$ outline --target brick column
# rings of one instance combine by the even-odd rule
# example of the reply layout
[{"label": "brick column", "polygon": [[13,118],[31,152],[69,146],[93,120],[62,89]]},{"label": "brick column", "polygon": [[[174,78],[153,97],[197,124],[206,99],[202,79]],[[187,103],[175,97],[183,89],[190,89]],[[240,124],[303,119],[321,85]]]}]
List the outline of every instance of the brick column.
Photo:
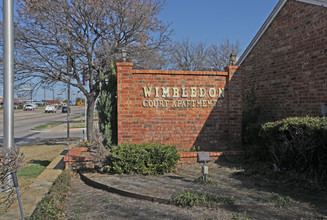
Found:
[{"label": "brick column", "polygon": [[237,149],[241,148],[242,142],[242,88],[241,84],[242,82],[240,74],[238,74],[237,70],[238,66],[228,66],[225,71],[228,71],[228,107],[229,135],[229,148],[232,149]]},{"label": "brick column", "polygon": [[117,122],[118,140],[118,144],[120,144],[125,141],[123,140],[131,138],[127,133],[124,133],[124,127],[129,126],[128,123],[132,118],[131,119],[129,114],[128,116],[129,102],[129,98],[128,94],[132,91],[130,91],[133,87],[133,79],[132,81],[133,74],[132,76],[133,63],[116,63],[117,71]]}]

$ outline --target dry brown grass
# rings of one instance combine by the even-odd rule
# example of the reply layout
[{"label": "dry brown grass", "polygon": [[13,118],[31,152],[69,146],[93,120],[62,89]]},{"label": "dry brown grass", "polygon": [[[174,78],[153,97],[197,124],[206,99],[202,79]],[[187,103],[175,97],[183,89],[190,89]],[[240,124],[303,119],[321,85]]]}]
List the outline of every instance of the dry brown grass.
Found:
[{"label": "dry brown grass", "polygon": [[57,157],[62,151],[67,149],[67,145],[50,145],[40,144],[37,144],[33,145],[29,145],[20,147],[20,151],[24,154],[24,158],[22,166],[27,166],[31,161],[36,160],[47,160],[51,161]]},{"label": "dry brown grass", "polygon": [[[20,147],[20,152],[22,152],[24,156],[22,164],[21,167],[27,166],[34,161],[47,161],[45,160],[51,161],[57,157],[62,151],[67,149],[67,145],[48,145],[44,143],[33,143],[35,144],[30,144],[23,146]],[[27,187],[34,182],[36,178],[23,177],[19,177],[18,179],[20,188],[22,188],[22,192],[23,194],[25,188]]]}]

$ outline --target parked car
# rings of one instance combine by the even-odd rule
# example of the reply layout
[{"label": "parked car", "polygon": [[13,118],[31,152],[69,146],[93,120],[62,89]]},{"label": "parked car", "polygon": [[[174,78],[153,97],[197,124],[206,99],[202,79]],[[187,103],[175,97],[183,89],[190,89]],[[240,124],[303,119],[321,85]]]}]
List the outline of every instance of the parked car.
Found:
[{"label": "parked car", "polygon": [[35,108],[33,104],[26,104],[24,108],[25,111],[34,111]]},{"label": "parked car", "polygon": [[58,104],[57,110],[61,110],[64,105],[60,104],[59,106]]},{"label": "parked car", "polygon": [[68,113],[68,110],[70,114],[71,111],[71,110],[72,109],[68,108],[68,106],[63,106],[62,109],[62,113]]},{"label": "parked car", "polygon": [[56,110],[55,106],[51,105],[47,105],[45,108],[45,113],[51,113],[49,112],[53,113],[56,113]]}]

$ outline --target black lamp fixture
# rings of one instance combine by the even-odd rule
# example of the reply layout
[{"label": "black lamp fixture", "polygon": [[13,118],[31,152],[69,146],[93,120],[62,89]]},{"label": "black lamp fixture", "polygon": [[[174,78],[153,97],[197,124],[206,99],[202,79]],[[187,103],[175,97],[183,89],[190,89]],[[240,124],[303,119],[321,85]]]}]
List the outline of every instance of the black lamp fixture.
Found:
[{"label": "black lamp fixture", "polygon": [[122,54],[123,62],[126,62],[127,52],[125,48],[122,49]]},{"label": "black lamp fixture", "polygon": [[233,66],[237,64],[236,63],[237,56],[235,52],[234,52],[230,55],[229,66]]}]

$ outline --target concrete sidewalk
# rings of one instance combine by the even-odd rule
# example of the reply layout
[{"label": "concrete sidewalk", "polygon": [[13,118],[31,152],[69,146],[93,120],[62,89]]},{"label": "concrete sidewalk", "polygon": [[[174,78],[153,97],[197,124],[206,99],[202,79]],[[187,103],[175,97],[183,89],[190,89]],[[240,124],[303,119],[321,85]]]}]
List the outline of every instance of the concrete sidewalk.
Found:
[{"label": "concrete sidewalk", "polygon": [[[64,164],[63,159],[64,155],[60,155],[54,159],[29,187],[21,194],[21,199],[24,215],[28,219],[31,215],[35,209],[37,205],[41,200],[48,192],[53,183],[62,172],[64,168]],[[0,216],[1,220],[17,220],[21,219],[20,209],[19,208],[18,201],[16,200],[7,211],[4,215]]]}]

